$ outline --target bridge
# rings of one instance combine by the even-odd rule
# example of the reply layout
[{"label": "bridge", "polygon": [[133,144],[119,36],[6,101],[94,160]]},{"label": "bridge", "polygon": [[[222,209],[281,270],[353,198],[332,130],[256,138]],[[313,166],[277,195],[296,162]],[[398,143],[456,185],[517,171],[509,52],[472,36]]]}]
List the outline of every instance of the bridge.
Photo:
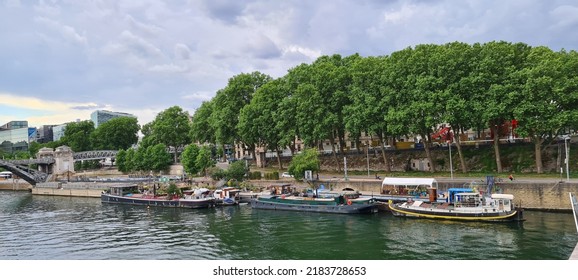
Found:
[{"label": "bridge", "polygon": [[[88,160],[95,160],[111,158],[114,159],[119,151],[111,150],[89,151],[75,153],[66,146],[62,146],[53,150],[49,148],[44,148],[39,151],[36,158],[17,160],[0,160],[0,166],[16,175],[32,185],[39,183],[46,182],[52,174],[60,175],[74,172],[74,162]],[[38,170],[31,169],[29,165],[36,165]]]},{"label": "bridge", "polygon": [[98,151],[89,151],[74,153],[73,156],[74,161],[93,160],[101,159],[112,158],[114,159],[118,153],[118,151],[114,150],[102,150]]}]

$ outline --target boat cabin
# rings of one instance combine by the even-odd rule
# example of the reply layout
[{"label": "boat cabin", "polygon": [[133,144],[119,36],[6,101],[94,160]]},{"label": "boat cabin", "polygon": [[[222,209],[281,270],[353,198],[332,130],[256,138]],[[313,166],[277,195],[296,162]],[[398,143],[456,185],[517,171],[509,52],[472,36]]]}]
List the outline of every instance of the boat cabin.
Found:
[{"label": "boat cabin", "polygon": [[453,200],[454,206],[455,208],[464,207],[479,207],[483,205],[482,202],[482,198],[480,194],[478,193],[470,192],[467,192],[463,193],[455,193],[453,196]]},{"label": "boat cabin", "polygon": [[222,199],[229,198],[236,200],[240,199],[239,198],[239,193],[242,191],[238,189],[233,187],[226,187],[224,188],[215,190],[213,193],[213,196],[218,199]]},{"label": "boat cabin", "polygon": [[426,197],[433,189],[437,189],[438,185],[437,181],[433,178],[402,178],[386,177],[382,182],[381,190],[381,194],[388,195],[400,195],[421,196]]},{"label": "boat cabin", "polygon": [[295,187],[290,184],[276,184],[268,186],[268,188],[270,191],[271,195],[275,195],[292,194],[296,192],[296,187]]},{"label": "boat cabin", "polygon": [[497,206],[499,210],[510,211],[514,209],[515,207],[513,204],[514,196],[510,194],[492,194],[490,198],[486,203],[493,206]]},{"label": "boat cabin", "polygon": [[513,202],[514,196],[510,194],[493,194],[489,197],[482,196],[479,192],[467,192],[465,193],[456,193],[454,196],[454,208],[471,208],[486,207],[496,209],[502,211],[510,211],[514,209]]},{"label": "boat cabin", "polygon": [[111,186],[107,192],[109,194],[117,196],[132,196],[133,194],[137,194],[141,193],[139,186],[135,185],[131,185],[129,186]]},{"label": "boat cabin", "polygon": [[447,196],[446,198],[448,203],[454,203],[456,200],[456,195],[460,194],[460,195],[464,194],[465,195],[475,193],[480,194],[478,193],[473,191],[472,189],[468,188],[449,188],[447,192]]}]

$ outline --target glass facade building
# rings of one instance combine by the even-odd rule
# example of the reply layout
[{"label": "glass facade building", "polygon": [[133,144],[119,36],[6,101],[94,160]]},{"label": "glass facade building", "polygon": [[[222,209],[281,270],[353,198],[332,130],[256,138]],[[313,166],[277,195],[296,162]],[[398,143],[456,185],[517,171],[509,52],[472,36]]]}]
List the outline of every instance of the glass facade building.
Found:
[{"label": "glass facade building", "polygon": [[96,110],[98,111],[94,111],[91,115],[91,119],[97,129],[99,125],[100,125],[114,118],[121,117],[130,117],[135,118],[137,117],[131,114],[119,112],[113,112],[105,110]]},{"label": "glass facade building", "polygon": [[29,130],[27,126],[22,128],[11,129],[5,130],[0,130],[0,149],[7,153],[11,153],[23,151],[28,151],[29,143]]}]

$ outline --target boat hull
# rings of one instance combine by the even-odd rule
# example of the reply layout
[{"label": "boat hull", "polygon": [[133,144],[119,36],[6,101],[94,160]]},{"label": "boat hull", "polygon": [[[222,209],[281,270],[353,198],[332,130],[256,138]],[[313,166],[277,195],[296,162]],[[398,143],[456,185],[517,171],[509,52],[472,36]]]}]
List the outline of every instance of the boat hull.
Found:
[{"label": "boat hull", "polygon": [[355,204],[349,205],[345,204],[341,205],[319,204],[307,204],[295,203],[295,204],[270,200],[253,199],[251,202],[251,207],[257,209],[279,210],[288,211],[314,212],[321,213],[353,214],[365,214],[378,212],[377,204]]},{"label": "boat hull", "polygon": [[181,208],[207,208],[215,206],[215,199],[211,198],[197,199],[175,199],[171,200],[154,198],[138,198],[134,197],[118,196],[107,194],[101,194],[101,201],[104,203],[110,203],[119,204],[134,205],[151,206],[158,207]]},{"label": "boat hull", "polygon": [[436,219],[451,220],[466,221],[489,222],[506,222],[523,221],[523,209],[517,208],[511,211],[493,212],[483,212],[483,210],[479,211],[467,212],[456,210],[446,210],[442,211],[431,208],[426,208],[420,209],[403,207],[397,204],[390,203],[389,207],[394,216],[417,218]]}]

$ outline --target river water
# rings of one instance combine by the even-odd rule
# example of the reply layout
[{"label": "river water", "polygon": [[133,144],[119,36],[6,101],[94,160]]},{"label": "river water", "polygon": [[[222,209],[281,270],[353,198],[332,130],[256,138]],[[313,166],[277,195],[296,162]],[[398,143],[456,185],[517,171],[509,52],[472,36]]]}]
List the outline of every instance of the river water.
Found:
[{"label": "river water", "polygon": [[322,214],[251,209],[249,205],[208,209],[173,209],[104,204],[97,198],[38,196],[26,192],[0,191],[0,260],[568,260],[578,240],[574,220],[571,213],[525,212],[526,221],[522,224],[494,224],[430,221],[395,217],[388,213],[359,215]]}]

